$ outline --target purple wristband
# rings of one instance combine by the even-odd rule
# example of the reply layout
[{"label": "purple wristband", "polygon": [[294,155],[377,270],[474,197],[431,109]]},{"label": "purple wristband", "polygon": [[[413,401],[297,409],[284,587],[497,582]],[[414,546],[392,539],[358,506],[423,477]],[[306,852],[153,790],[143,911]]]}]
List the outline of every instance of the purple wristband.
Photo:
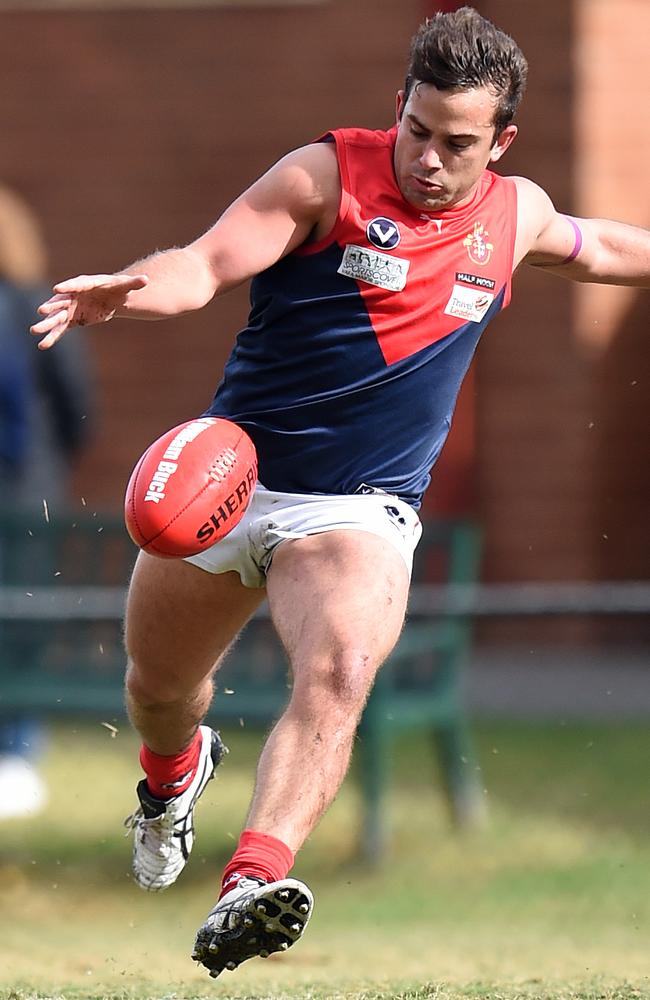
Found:
[{"label": "purple wristband", "polygon": [[575,243],[572,252],[560,264],[567,264],[575,260],[578,255],[579,254],[583,244],[583,239],[581,230],[572,217],[564,216],[574,229],[575,237]]}]

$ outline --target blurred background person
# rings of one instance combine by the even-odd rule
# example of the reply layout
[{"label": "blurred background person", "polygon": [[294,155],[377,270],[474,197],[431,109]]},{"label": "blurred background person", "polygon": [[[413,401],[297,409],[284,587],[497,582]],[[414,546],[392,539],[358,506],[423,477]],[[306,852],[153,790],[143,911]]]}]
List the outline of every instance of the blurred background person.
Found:
[{"label": "blurred background person", "polygon": [[[36,352],[26,332],[46,286],[47,255],[41,227],[32,209],[14,192],[0,185],[0,517],[18,513],[33,517],[54,516],[69,503],[72,466],[87,437],[90,390],[86,358],[76,330],[73,344],[60,352]],[[45,784],[34,764],[43,743],[43,733],[37,719],[0,714],[0,820],[35,813],[44,806],[47,796]],[[3,553],[0,546],[0,578],[2,574]]]}]

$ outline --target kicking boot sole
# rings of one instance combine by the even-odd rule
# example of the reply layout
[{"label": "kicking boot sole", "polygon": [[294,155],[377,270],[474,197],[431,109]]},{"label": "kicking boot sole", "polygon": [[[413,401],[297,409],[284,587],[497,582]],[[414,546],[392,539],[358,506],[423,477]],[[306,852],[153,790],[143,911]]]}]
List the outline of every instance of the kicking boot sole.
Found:
[{"label": "kicking boot sole", "polygon": [[242,962],[254,957],[266,958],[273,953],[287,951],[301,936],[313,910],[313,898],[306,886],[294,880],[285,880],[282,884],[272,883],[268,889],[264,888],[241,909],[239,925],[232,929],[215,931],[206,925],[199,930],[192,955],[193,960],[203,964],[214,979],[224,970],[234,971]]}]

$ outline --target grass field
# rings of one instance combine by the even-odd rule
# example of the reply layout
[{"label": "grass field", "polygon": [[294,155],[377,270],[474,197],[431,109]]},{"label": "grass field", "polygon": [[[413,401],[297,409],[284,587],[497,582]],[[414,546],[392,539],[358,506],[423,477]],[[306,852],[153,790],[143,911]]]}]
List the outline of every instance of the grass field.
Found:
[{"label": "grass field", "polygon": [[368,870],[354,861],[358,805],[354,781],[348,781],[329,815],[305,848],[294,871],[316,891],[317,907],[305,940],[286,955],[251,962],[213,982],[188,959],[196,928],[214,901],[219,868],[233,847],[248,799],[259,738],[242,730],[225,734],[232,751],[198,812],[198,838],[191,864],[173,889],[156,897],[137,891],[127,876],[131,843],[121,836],[120,821],[133,808],[133,787],[139,776],[134,738],[122,727],[115,738],[98,722],[87,728],[64,723],[53,730],[43,767],[54,796],[48,811],[36,820],[6,822],[0,829],[0,1000],[59,998],[74,1000],[189,1000],[195,998],[408,1000],[478,998],[499,1000],[650,1000],[650,850],[647,803],[648,739],[644,727],[483,725],[477,733],[490,823],[482,830],[461,837],[450,830],[427,745],[418,741],[400,744],[390,804],[394,846],[380,871]]}]

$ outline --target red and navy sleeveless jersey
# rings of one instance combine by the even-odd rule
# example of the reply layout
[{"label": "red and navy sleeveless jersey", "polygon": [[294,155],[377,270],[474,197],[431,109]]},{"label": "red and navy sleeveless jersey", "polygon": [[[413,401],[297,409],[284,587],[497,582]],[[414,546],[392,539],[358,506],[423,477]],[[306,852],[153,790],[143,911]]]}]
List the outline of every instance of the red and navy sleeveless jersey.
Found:
[{"label": "red and navy sleeveless jersey", "polygon": [[260,482],[270,489],[288,492],[352,494],[365,485],[386,490],[418,507],[449,430],[458,391],[486,323],[509,302],[516,223],[515,183],[486,170],[468,204],[425,214],[404,199],[394,177],[393,156],[396,130],[340,129],[325,137],[336,144],[342,190],[338,215],[332,231],[318,242],[306,243],[252,280],[251,309],[247,327],[240,333],[208,413],[230,418],[247,429],[258,450]]}]

